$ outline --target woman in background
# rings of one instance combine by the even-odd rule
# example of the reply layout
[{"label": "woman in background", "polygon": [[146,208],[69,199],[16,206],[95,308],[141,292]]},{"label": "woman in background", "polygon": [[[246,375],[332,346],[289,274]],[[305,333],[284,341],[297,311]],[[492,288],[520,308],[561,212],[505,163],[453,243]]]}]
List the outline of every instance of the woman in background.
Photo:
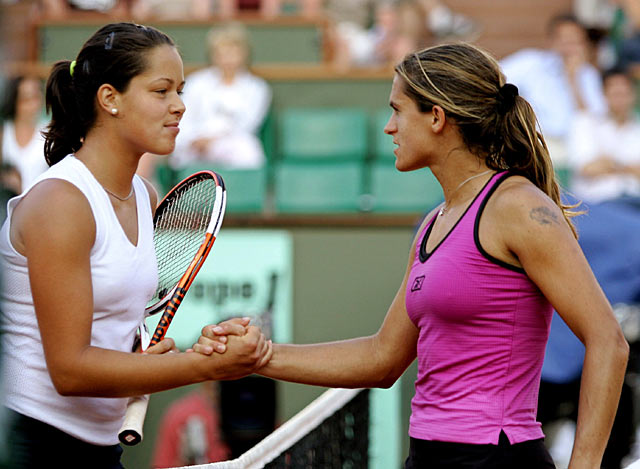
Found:
[{"label": "woman in background", "polygon": [[1,153],[3,167],[10,166],[16,169],[21,181],[16,181],[11,189],[17,193],[30,186],[35,179],[48,168],[44,155],[44,138],[41,133],[44,129],[42,85],[39,79],[29,76],[20,76],[10,80],[7,84],[5,98],[2,113],[3,124],[0,137],[2,154]]},{"label": "woman in background", "polygon": [[264,164],[265,156],[263,147],[257,135],[268,111],[271,99],[271,92],[266,82],[248,71],[249,45],[246,30],[239,24],[233,24],[211,30],[208,37],[209,56],[213,66],[194,73],[187,78],[183,99],[189,111],[183,123],[184,130],[177,138],[175,151],[170,160],[173,166],[180,167],[190,164],[209,164],[215,168],[259,168]]}]

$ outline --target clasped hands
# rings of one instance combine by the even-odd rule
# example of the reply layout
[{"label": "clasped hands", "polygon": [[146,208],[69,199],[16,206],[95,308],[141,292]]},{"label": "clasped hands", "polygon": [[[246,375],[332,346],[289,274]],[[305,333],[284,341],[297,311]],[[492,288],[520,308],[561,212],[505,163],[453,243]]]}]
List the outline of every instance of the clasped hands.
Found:
[{"label": "clasped hands", "polygon": [[[201,362],[205,373],[208,379],[218,380],[237,379],[255,372],[267,364],[272,356],[273,350],[272,341],[266,339],[260,328],[250,325],[250,318],[234,318],[217,324],[207,325],[202,329],[200,338],[186,353],[196,353],[206,357],[216,358],[214,362],[207,361]],[[165,338],[157,344],[146,349],[144,354],[164,354],[170,352],[179,352],[172,338]]]},{"label": "clasped hands", "polygon": [[200,339],[186,352],[193,352],[208,356],[215,354],[233,355],[233,363],[248,368],[248,374],[258,370],[268,363],[272,356],[273,350],[272,341],[266,339],[260,328],[250,325],[250,318],[234,318],[220,323],[206,326],[202,329]]}]

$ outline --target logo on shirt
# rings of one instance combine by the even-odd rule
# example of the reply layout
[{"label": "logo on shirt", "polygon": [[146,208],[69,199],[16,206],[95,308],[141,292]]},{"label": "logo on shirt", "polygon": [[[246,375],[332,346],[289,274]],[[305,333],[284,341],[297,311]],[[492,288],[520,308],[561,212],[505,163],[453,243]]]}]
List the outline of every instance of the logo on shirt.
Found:
[{"label": "logo on shirt", "polygon": [[423,274],[422,276],[416,277],[411,288],[411,292],[415,292],[416,291],[421,290],[425,277]]}]

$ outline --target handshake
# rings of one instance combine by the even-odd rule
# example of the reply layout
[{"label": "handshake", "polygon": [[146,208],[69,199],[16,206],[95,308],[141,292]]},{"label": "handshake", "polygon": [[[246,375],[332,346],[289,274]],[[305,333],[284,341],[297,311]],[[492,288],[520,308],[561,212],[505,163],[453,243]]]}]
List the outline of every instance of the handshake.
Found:
[{"label": "handshake", "polygon": [[266,365],[272,357],[273,351],[272,341],[267,339],[259,327],[250,325],[250,317],[230,319],[219,324],[207,325],[202,329],[200,338],[187,352],[196,353],[209,357],[216,358],[216,363],[214,375],[208,379],[237,379],[257,371]]}]

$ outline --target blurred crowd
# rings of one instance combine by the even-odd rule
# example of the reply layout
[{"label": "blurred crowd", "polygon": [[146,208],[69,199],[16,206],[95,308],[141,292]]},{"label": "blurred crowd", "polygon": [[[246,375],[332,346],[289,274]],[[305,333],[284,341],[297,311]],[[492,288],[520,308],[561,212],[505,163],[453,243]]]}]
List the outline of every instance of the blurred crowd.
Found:
[{"label": "blurred crowd", "polygon": [[159,0],[40,0],[40,13],[48,18],[63,19],[83,11],[96,11],[113,16],[128,17],[140,22],[152,20],[203,20],[214,18],[232,20],[243,14],[252,13],[268,21],[290,13],[309,20],[327,20],[328,25],[327,34],[328,43],[334,63],[340,67],[380,65],[397,62],[405,53],[422,47],[437,39],[448,38],[470,40],[478,33],[478,24],[471,19],[451,10],[443,0],[261,0],[174,0],[170,2]]}]

